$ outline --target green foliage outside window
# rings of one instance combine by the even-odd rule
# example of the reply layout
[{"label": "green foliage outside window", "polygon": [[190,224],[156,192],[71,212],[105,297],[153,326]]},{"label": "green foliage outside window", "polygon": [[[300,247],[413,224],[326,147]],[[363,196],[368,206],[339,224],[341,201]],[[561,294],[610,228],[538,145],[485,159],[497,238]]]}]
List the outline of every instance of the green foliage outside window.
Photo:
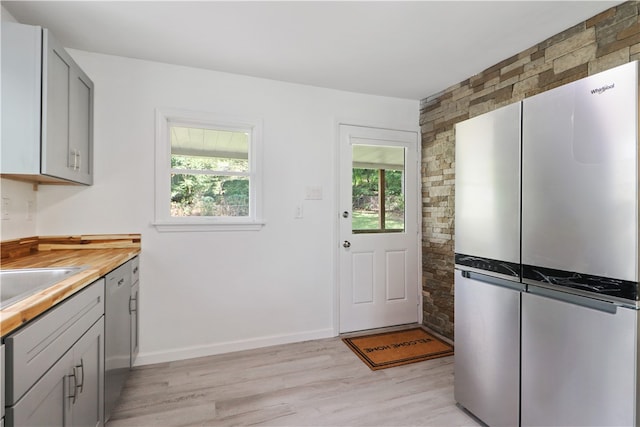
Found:
[{"label": "green foliage outside window", "polygon": [[[173,172],[171,176],[171,216],[249,216],[249,180],[247,176],[236,175],[232,172],[243,172],[248,170],[248,161],[244,159],[216,158],[172,155],[171,164]],[[222,170],[230,174],[221,174]]]},{"label": "green foliage outside window", "polygon": [[[352,168],[352,188],[353,220],[352,229],[357,230],[380,229],[378,221],[379,217],[379,169]],[[404,229],[404,206],[403,181],[404,177],[402,171],[392,170],[385,170],[385,229]]]}]

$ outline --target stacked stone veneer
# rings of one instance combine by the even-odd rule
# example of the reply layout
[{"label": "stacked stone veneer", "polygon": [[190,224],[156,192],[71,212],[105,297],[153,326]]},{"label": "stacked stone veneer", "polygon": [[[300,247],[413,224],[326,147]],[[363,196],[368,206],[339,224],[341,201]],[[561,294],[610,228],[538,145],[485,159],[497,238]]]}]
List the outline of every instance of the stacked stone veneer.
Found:
[{"label": "stacked stone veneer", "polygon": [[423,265],[423,297],[424,325],[448,337],[453,339],[454,305],[454,239],[455,235],[454,212],[454,166],[455,142],[454,125],[458,122],[581,78],[640,58],[640,32],[639,1],[629,1],[607,10],[596,16],[544,41],[422,101],[420,121],[422,137],[422,155]]}]

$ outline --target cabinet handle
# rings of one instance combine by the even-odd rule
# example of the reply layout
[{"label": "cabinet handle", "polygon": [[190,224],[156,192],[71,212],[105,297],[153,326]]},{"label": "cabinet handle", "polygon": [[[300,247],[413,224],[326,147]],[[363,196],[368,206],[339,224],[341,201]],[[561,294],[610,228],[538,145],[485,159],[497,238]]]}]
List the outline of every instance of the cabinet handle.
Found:
[{"label": "cabinet handle", "polygon": [[[132,314],[137,311],[137,298],[130,296],[129,303],[129,313]],[[136,308],[132,308],[132,302],[134,303],[134,307]]]},{"label": "cabinet handle", "polygon": [[79,388],[79,393],[81,393],[83,392],[84,380],[84,371],[83,360],[81,357],[80,365],[76,365],[75,370],[76,368],[81,370],[81,375],[80,377],[81,379],[79,384],[76,384],[76,388]]},{"label": "cabinet handle", "polygon": [[124,280],[126,279],[122,278],[117,282],[117,286],[121,286],[124,282]]},{"label": "cabinet handle", "polygon": [[72,149],[69,150],[70,157],[73,157],[73,164],[69,166],[72,170],[76,171],[80,170],[81,160],[81,155],[80,150]]},{"label": "cabinet handle", "polygon": [[[69,385],[70,393],[72,392],[74,393],[67,396],[67,397],[72,400],[72,404],[75,404],[77,397],[77,386],[76,369],[74,366],[72,374],[68,376],[69,380]],[[72,388],[71,385],[71,378],[73,378],[74,385]]]},{"label": "cabinet handle", "polygon": [[133,269],[133,273],[136,274],[138,271],[138,267],[136,267]]}]

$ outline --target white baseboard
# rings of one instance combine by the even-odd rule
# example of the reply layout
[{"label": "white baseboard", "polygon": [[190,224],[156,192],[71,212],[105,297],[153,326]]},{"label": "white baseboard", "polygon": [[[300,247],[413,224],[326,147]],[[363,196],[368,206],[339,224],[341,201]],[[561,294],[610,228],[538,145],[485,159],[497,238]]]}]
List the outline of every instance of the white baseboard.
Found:
[{"label": "white baseboard", "polygon": [[137,357],[134,365],[138,366],[175,361],[193,358],[253,349],[317,339],[329,338],[335,336],[334,332],[332,328],[323,329],[293,334],[278,335],[218,343],[207,345],[194,346],[155,352],[140,352]]}]

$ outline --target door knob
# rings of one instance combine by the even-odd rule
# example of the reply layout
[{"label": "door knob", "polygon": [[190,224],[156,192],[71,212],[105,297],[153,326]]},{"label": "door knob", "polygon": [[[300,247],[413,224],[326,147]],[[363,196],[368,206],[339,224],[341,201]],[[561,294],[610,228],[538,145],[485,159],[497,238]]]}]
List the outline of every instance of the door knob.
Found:
[{"label": "door knob", "polygon": [[352,244],[348,241],[346,239],[343,243],[343,247],[345,248],[349,248],[351,245]]},{"label": "door knob", "polygon": [[348,218],[349,214],[349,212],[348,211],[344,211],[342,214],[343,218]]}]

